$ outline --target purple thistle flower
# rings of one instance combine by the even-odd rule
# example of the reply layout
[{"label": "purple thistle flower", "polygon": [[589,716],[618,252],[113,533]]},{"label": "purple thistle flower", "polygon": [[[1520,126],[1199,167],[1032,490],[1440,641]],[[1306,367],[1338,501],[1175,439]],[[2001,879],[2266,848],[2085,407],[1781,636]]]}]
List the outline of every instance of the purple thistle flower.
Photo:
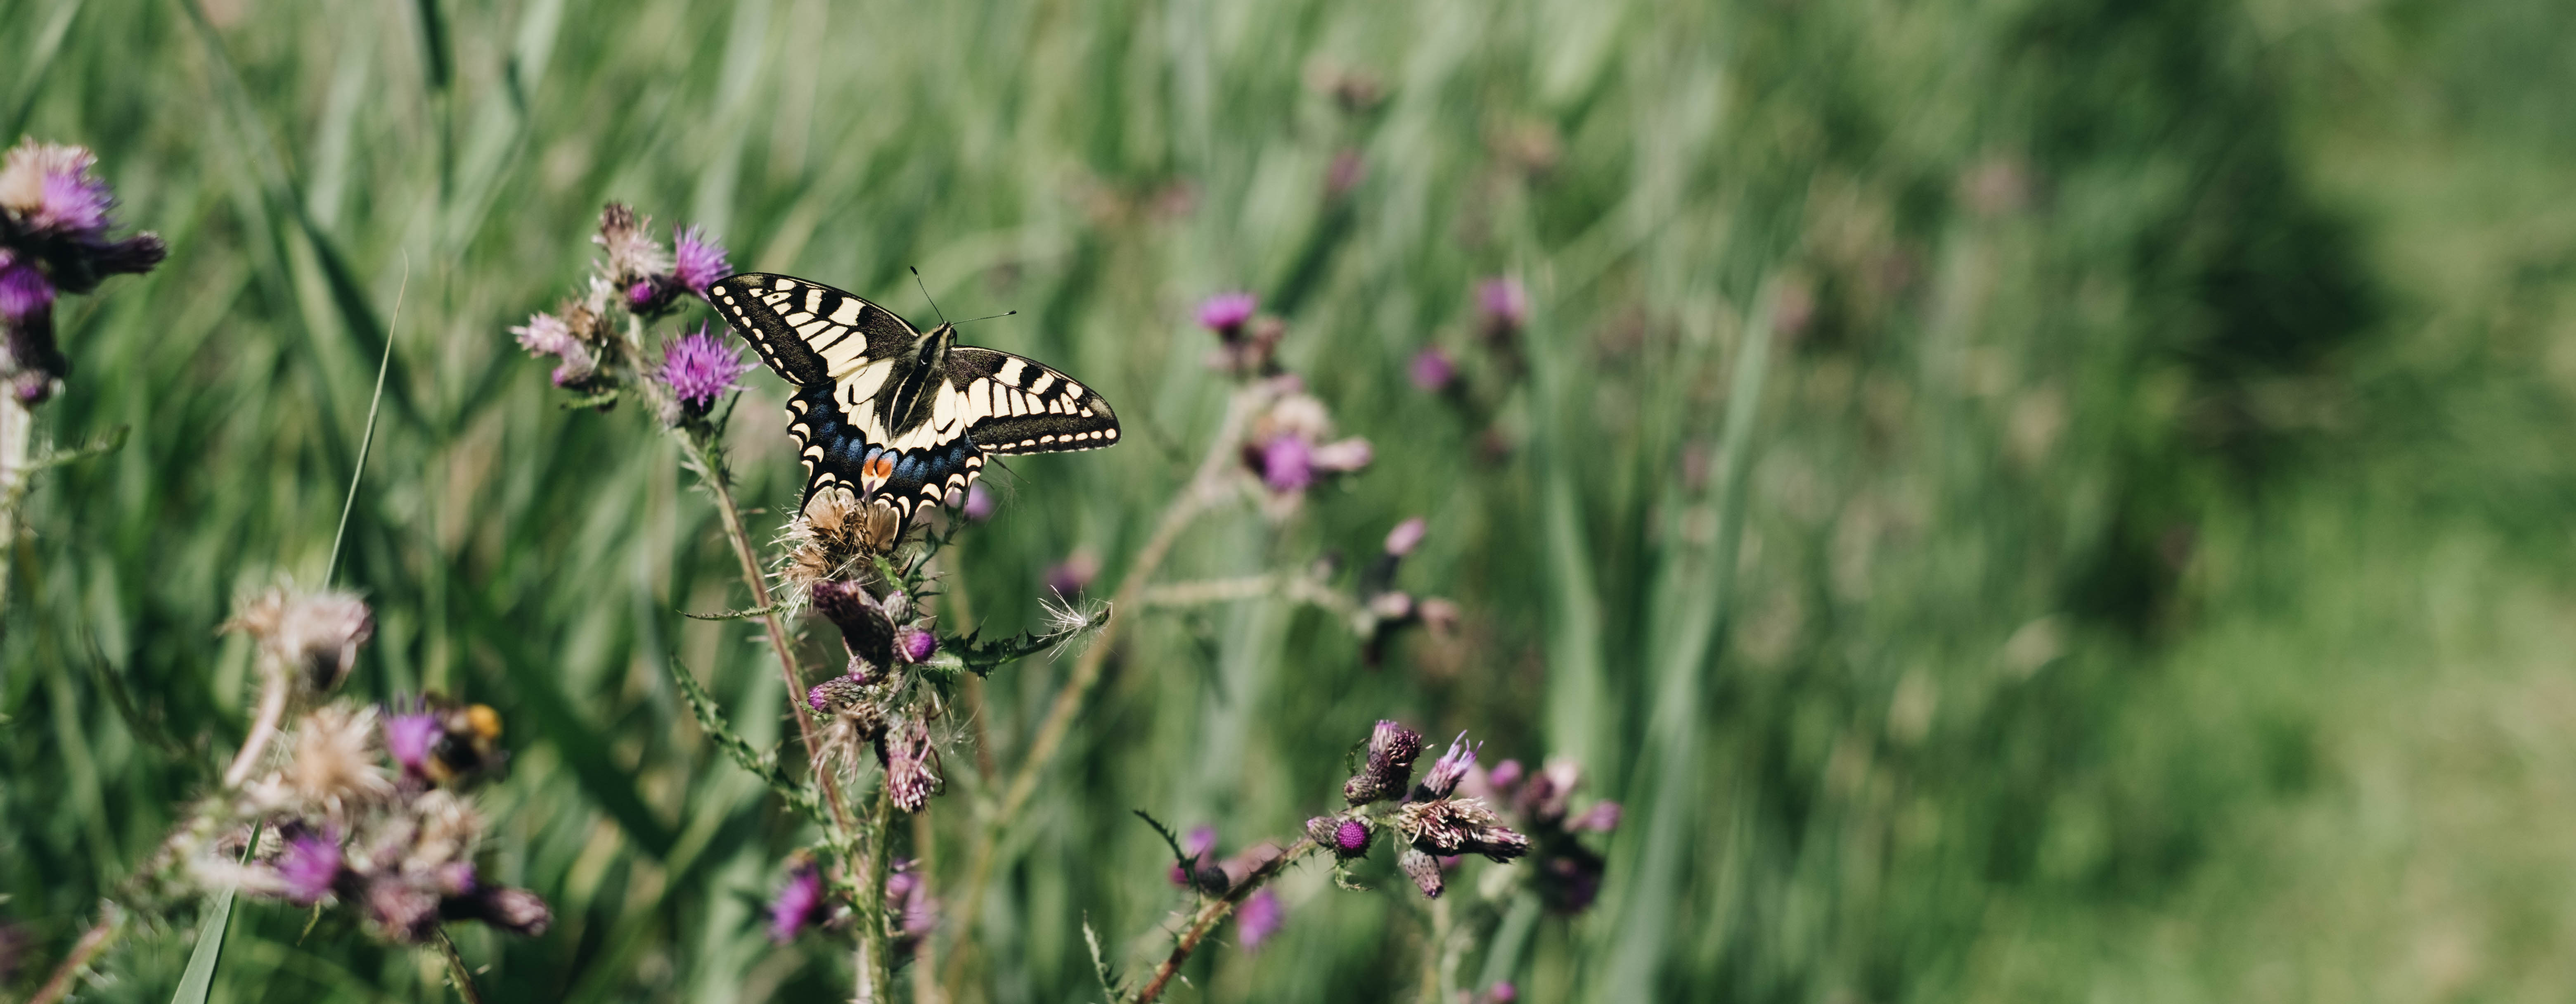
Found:
[{"label": "purple thistle flower", "polygon": [[1479,997],[1479,1004],[1515,1004],[1518,998],[1516,987],[1508,981],[1493,984]]},{"label": "purple thistle flower", "polygon": [[651,277],[634,282],[626,288],[625,295],[629,308],[637,313],[648,313],[658,308],[665,299],[661,285]]},{"label": "purple thistle flower", "polygon": [[908,813],[920,812],[940,787],[942,780],[938,773],[939,758],[926,724],[916,719],[893,728],[877,741],[877,751],[886,774],[884,784],[894,806]]},{"label": "purple thistle flower", "polygon": [[439,715],[415,706],[415,710],[405,713],[389,713],[381,721],[387,751],[401,768],[406,777],[418,779],[429,777],[430,758],[437,742],[446,732]]},{"label": "purple thistle flower", "polygon": [[663,364],[653,375],[669,387],[691,415],[705,415],[719,395],[739,387],[738,378],[750,369],[750,364],[742,359],[720,339],[709,334],[704,324],[698,332],[666,344]]},{"label": "purple thistle flower", "polygon": [[[1183,842],[1182,849],[1191,861],[1199,865],[1206,865],[1216,846],[1217,833],[1213,826],[1202,825],[1191,829]],[[1175,863],[1168,874],[1172,884],[1182,886],[1190,885],[1192,876],[1180,863]]]},{"label": "purple thistle flower", "polygon": [[1079,594],[1096,579],[1100,571],[1100,563],[1096,554],[1087,547],[1078,548],[1063,561],[1049,568],[1044,575],[1044,584],[1059,597],[1071,597]]},{"label": "purple thistle flower", "polygon": [[1480,312],[1485,316],[1489,328],[1502,331],[1516,330],[1527,320],[1528,300],[1525,288],[1515,279],[1508,277],[1497,277],[1485,281],[1478,286],[1477,299]]},{"label": "purple thistle flower", "polygon": [[1198,321],[1209,329],[1229,338],[1234,337],[1257,310],[1258,299],[1250,292],[1229,292],[1211,297],[1202,304],[1198,312]]},{"label": "purple thistle flower", "polygon": [[527,324],[509,329],[519,344],[534,354],[557,356],[562,362],[552,373],[552,380],[558,387],[587,380],[597,371],[597,360],[589,348],[573,332],[571,325],[559,316],[540,312],[531,316]]},{"label": "purple thistle flower", "polygon": [[1284,494],[1302,491],[1311,485],[1314,480],[1313,447],[1301,436],[1282,435],[1269,441],[1261,450],[1260,461],[1263,482],[1272,491]]},{"label": "purple thistle flower", "polygon": [[480,920],[489,925],[527,936],[542,935],[551,923],[551,910],[541,897],[531,890],[500,886],[478,888],[442,902],[440,914],[451,918]]},{"label": "purple thistle flower", "polygon": [[293,840],[281,853],[276,863],[277,875],[285,891],[285,898],[299,905],[308,906],[318,902],[331,893],[344,869],[342,853],[335,840],[308,833]]},{"label": "purple thistle flower", "polygon": [[1407,556],[1417,547],[1427,534],[1427,523],[1422,517],[1411,517],[1400,523],[1391,530],[1385,539],[1384,550],[1388,555],[1399,557]]},{"label": "purple thistle flower", "polygon": [[108,227],[107,212],[113,201],[106,184],[90,174],[96,158],[88,149],[77,146],[39,143],[30,138],[8,152],[0,165],[0,210],[15,218],[21,230],[33,235],[96,239]]},{"label": "purple thistle flower", "polygon": [[1371,835],[1368,827],[1357,819],[1345,819],[1335,828],[1333,836],[1333,848],[1337,854],[1347,857],[1364,853],[1369,844]]},{"label": "purple thistle flower", "polygon": [[1427,392],[1436,392],[1446,389],[1456,377],[1456,365],[1444,350],[1435,345],[1423,349],[1414,356],[1409,366],[1408,374],[1411,381],[1417,388]]},{"label": "purple thistle flower", "polygon": [[1476,747],[1466,742],[1463,730],[1422,781],[1417,797],[1444,798],[1457,788],[1459,782],[1474,765],[1476,757]]},{"label": "purple thistle flower", "polygon": [[1570,832],[1590,831],[1607,833],[1616,829],[1622,817],[1622,806],[1616,801],[1603,801],[1594,805],[1581,814],[1567,820],[1564,828]]},{"label": "purple thistle flower", "polygon": [[819,870],[810,863],[803,863],[793,869],[770,903],[770,935],[773,942],[782,944],[792,941],[807,928],[820,921],[826,904],[824,887]]},{"label": "purple thistle flower", "polygon": [[897,656],[906,662],[916,664],[926,662],[936,652],[938,643],[935,633],[913,627],[907,627],[897,630],[895,648]]},{"label": "purple thistle flower", "polygon": [[675,230],[675,263],[673,276],[681,286],[702,297],[713,282],[731,274],[726,249],[720,244],[706,238],[701,228],[693,226],[683,230]]},{"label": "purple thistle flower", "polygon": [[1284,923],[1284,910],[1272,889],[1262,888],[1244,901],[1238,910],[1238,937],[1240,945],[1247,951],[1255,950],[1276,933]]},{"label": "purple thistle flower", "polygon": [[1523,777],[1524,769],[1520,762],[1515,759],[1508,759],[1499,763],[1490,771],[1487,783],[1498,792],[1506,792],[1517,784]]},{"label": "purple thistle flower", "polygon": [[0,249],[0,320],[16,322],[37,312],[49,309],[56,296],[55,287],[31,258],[17,258],[5,249]]},{"label": "purple thistle flower", "polygon": [[962,508],[963,513],[968,520],[979,523],[989,521],[995,513],[996,503],[992,495],[979,482],[969,485]]},{"label": "purple thistle flower", "polygon": [[1344,785],[1344,794],[1351,805],[1361,805],[1401,794],[1410,781],[1413,766],[1422,748],[1422,736],[1392,720],[1381,720],[1376,724],[1367,748],[1367,764]]}]

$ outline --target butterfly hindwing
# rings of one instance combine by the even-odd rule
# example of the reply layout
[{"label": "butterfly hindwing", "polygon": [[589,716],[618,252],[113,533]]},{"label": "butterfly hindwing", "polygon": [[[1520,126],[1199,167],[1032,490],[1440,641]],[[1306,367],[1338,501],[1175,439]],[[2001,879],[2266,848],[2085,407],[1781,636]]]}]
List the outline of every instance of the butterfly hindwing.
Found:
[{"label": "butterfly hindwing", "polygon": [[948,356],[949,391],[960,396],[957,412],[965,417],[965,431],[984,452],[1009,455],[1095,449],[1117,443],[1121,429],[1114,413],[1102,396],[1062,373],[1028,358],[989,349],[957,346]]}]

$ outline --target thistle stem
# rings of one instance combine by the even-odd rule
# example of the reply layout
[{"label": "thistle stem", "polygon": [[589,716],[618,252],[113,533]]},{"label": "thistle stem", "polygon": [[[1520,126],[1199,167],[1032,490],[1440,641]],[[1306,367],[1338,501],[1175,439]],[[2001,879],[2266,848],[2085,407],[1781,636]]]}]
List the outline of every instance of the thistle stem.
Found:
[{"label": "thistle stem", "polygon": [[[920,812],[913,814],[913,849],[915,881],[919,883],[920,894],[924,900],[930,899],[936,835],[928,805]],[[914,984],[914,1004],[936,1004],[940,1001],[934,945],[936,940],[926,930],[916,939],[913,962]],[[908,923],[910,917],[900,918]]]},{"label": "thistle stem", "polygon": [[56,1004],[67,996],[77,982],[80,972],[99,956],[124,930],[124,913],[112,902],[102,901],[100,919],[84,933],[46,982],[29,1000],[29,1004]]},{"label": "thistle stem", "polygon": [[890,819],[892,806],[890,788],[881,782],[872,812],[862,833],[863,850],[858,898],[860,910],[857,958],[860,984],[859,1004],[891,1001],[889,945],[885,890],[889,851],[891,847]]},{"label": "thistle stem", "polygon": [[764,610],[761,619],[776,656],[791,704],[790,715],[797,723],[807,759],[814,769],[835,821],[846,831],[852,825],[837,782],[830,771],[822,769],[818,743],[811,719],[796,706],[805,692],[802,672],[781,614],[777,609],[743,523],[722,459],[691,433],[681,430],[678,435],[703,483],[714,496],[726,536],[740,564],[744,581],[752,593],[754,609]]},{"label": "thistle stem", "polygon": [[261,700],[252,726],[243,744],[225,773],[223,785],[226,789],[235,789],[245,782],[267,748],[279,733],[291,686],[287,669],[277,668],[266,674]]},{"label": "thistle stem", "polygon": [[471,972],[443,925],[436,932],[436,945],[449,970],[450,981],[466,1004],[482,1004],[482,999],[473,981]]},{"label": "thistle stem", "polygon": [[1317,850],[1321,846],[1309,837],[1300,840],[1284,853],[1261,866],[1225,894],[1204,904],[1193,916],[1173,949],[1138,995],[1134,1004],[1149,1004],[1158,999],[1181,966],[1202,943],[1208,934],[1253,892],[1284,871],[1288,865]]},{"label": "thistle stem", "polygon": [[1097,636],[1084,648],[1064,686],[1060,689],[992,815],[979,827],[955,930],[960,934],[959,950],[953,953],[945,979],[952,998],[957,997],[968,955],[967,947],[992,873],[1000,835],[1034,791],[1039,776],[1067,735],[1089,692],[1096,683],[1110,653],[1148,583],[1182,533],[1217,497],[1246,423],[1261,395],[1249,387],[1234,392],[1219,432],[1190,480],[1165,508],[1153,533],[1126,571]]}]

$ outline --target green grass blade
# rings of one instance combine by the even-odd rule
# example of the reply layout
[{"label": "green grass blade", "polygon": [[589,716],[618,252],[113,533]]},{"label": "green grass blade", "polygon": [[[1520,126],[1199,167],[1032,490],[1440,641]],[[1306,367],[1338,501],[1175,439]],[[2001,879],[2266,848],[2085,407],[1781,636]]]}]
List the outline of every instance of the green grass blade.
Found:
[{"label": "green grass blade", "polygon": [[219,892],[211,899],[207,918],[203,923],[196,943],[172,1000],[173,1004],[204,1004],[210,993],[213,979],[222,951],[236,890],[228,888]]},{"label": "green grass blade", "polygon": [[[351,478],[322,580],[327,584],[337,569],[349,521],[364,473],[366,461],[374,439],[385,384],[393,353],[393,330],[388,325],[366,422],[353,467]],[[408,270],[406,266],[405,280],[398,290],[391,323],[398,323],[404,297],[407,292]]]}]

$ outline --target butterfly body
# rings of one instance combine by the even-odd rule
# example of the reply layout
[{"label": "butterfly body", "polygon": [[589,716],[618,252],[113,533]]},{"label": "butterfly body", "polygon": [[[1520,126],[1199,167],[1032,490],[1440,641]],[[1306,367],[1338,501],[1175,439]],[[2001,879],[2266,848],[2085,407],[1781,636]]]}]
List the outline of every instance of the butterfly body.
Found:
[{"label": "butterfly body", "polygon": [[938,504],[979,477],[988,454],[1020,454],[1101,448],[1116,443],[1120,430],[1114,412],[1099,395],[1051,367],[1008,353],[957,344],[954,325],[942,324],[924,333],[881,306],[826,285],[780,275],[747,273],[719,280],[708,290],[709,301],[758,351],[767,365],[798,388],[788,403],[789,427],[807,471],[804,503],[827,491],[848,491],[854,501],[888,505],[906,522],[919,507]]}]

